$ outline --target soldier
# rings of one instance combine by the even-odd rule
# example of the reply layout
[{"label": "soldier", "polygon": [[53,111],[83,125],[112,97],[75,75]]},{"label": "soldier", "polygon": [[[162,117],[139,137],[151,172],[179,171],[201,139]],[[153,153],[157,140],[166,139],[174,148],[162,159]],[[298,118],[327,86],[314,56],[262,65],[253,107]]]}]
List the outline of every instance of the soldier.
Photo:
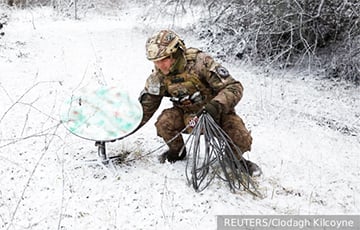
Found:
[{"label": "soldier", "polygon": [[[155,124],[158,136],[162,137],[166,143],[173,138],[186,127],[188,123],[202,111],[205,110],[229,136],[240,149],[243,153],[251,150],[252,138],[243,121],[235,112],[234,108],[243,96],[243,88],[242,84],[231,76],[227,69],[215,61],[212,57],[196,48],[186,48],[184,43],[176,33],[170,30],[161,30],[146,41],[146,53],[147,59],[153,62],[155,68],[147,80],[139,99],[143,108],[143,117],[140,127],[149,120],[159,107],[163,97],[169,97],[174,106],[164,110],[159,116]],[[186,154],[186,149],[180,152],[184,144],[183,136],[179,135],[175,139],[168,144],[169,149],[162,155],[163,163],[166,159],[172,163],[185,158]],[[244,159],[250,175],[259,175],[261,172],[259,166],[252,162]],[[243,156],[236,156],[240,159]]]}]

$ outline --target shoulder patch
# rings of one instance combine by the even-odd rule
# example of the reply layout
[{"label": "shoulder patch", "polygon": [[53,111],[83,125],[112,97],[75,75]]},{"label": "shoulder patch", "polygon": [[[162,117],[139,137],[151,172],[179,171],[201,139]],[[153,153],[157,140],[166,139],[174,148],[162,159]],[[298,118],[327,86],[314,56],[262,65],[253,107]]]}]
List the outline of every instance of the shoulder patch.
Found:
[{"label": "shoulder patch", "polygon": [[215,69],[216,72],[218,76],[224,79],[225,79],[230,76],[229,72],[225,67],[221,66],[217,66]]},{"label": "shoulder patch", "polygon": [[151,75],[147,80],[146,82],[145,91],[150,94],[153,95],[160,95],[160,89],[161,85],[159,77],[156,75]]}]

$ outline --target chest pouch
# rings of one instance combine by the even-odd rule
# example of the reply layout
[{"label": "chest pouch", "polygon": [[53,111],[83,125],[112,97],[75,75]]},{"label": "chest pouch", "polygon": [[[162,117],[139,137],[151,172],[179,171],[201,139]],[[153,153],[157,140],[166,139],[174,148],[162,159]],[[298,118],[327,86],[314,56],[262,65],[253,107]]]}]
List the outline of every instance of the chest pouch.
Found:
[{"label": "chest pouch", "polygon": [[173,76],[165,79],[165,86],[167,90],[171,97],[170,99],[174,104],[176,106],[180,107],[186,111],[191,111],[195,112],[199,109],[206,103],[209,96],[210,90],[206,88],[206,86],[202,83],[197,75],[191,74],[186,72],[179,75]]}]

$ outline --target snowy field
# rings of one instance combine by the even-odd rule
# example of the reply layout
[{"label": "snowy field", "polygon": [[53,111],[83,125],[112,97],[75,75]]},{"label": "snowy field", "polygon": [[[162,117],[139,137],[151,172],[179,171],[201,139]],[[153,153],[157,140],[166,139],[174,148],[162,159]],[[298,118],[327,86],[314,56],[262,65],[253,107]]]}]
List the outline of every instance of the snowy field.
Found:
[{"label": "snowy field", "polygon": [[[89,85],[116,85],[128,90],[131,96],[137,98],[153,65],[145,57],[144,45],[147,37],[161,27],[147,28],[130,12],[126,17],[90,17],[81,20],[59,19],[50,9],[13,11],[4,29],[5,35],[0,41],[0,229],[174,229],[216,229],[216,215],[235,214],[360,214],[360,89],[345,83],[320,81],[321,76],[298,76],[290,72],[268,73],[258,72],[256,68],[232,63],[223,63],[244,86],[244,97],[236,108],[252,133],[254,140],[252,151],[245,156],[262,167],[263,175],[254,179],[258,184],[262,197],[254,197],[247,192],[231,193],[227,184],[217,179],[203,192],[197,193],[187,183],[185,175],[185,162],[159,164],[157,157],[164,149],[147,154],[163,145],[162,140],[158,138],[153,124],[161,109],[170,105],[166,98],[160,109],[148,123],[135,134],[123,140],[108,144],[109,156],[130,152],[123,164],[117,164],[115,169],[88,164],[86,160],[97,158],[97,149],[93,142],[82,139],[69,133],[59,121],[59,110],[64,100],[81,87]],[[187,34],[184,39],[187,46],[196,46],[201,43]]]}]

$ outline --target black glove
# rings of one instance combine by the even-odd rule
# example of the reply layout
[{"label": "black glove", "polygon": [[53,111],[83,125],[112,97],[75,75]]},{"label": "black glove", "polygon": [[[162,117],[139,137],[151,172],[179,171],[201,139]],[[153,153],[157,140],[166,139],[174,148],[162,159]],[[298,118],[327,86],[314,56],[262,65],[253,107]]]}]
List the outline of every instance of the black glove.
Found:
[{"label": "black glove", "polygon": [[166,158],[169,161],[167,162],[173,163],[179,160],[183,160],[185,158],[186,154],[186,148],[185,151],[184,149],[179,157],[178,153],[171,152],[170,150],[166,152],[159,156],[159,159],[160,163],[165,163]]},{"label": "black glove", "polygon": [[219,124],[221,119],[222,107],[220,103],[216,101],[210,101],[209,103],[205,105],[202,111],[197,115],[201,115],[204,111],[211,115],[214,120]]}]

